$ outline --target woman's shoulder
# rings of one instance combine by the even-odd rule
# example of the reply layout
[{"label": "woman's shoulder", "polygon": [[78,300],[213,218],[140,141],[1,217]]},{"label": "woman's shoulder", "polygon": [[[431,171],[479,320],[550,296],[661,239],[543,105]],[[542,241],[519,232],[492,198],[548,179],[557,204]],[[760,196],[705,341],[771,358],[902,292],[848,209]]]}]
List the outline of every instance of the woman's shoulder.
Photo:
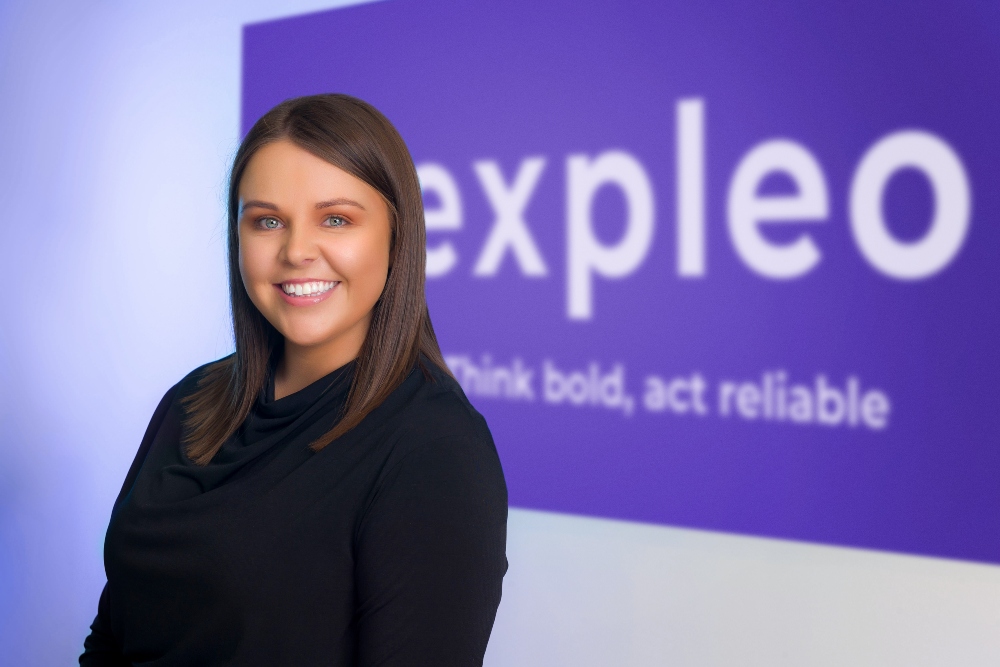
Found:
[{"label": "woman's shoulder", "polygon": [[142,466],[154,442],[158,439],[164,439],[168,443],[179,443],[183,413],[181,402],[184,396],[188,395],[196,389],[199,381],[213,366],[228,359],[228,357],[198,367],[190,372],[167,390],[160,400],[151,417],[118,497],[114,506],[117,510],[127,493],[131,489]]},{"label": "woman's shoulder", "polygon": [[231,354],[221,358],[201,365],[192,370],[179,380],[168,392],[173,394],[175,402],[188,396],[195,392],[204,378],[212,372],[232,364],[235,355]]},{"label": "woman's shoulder", "polygon": [[409,457],[426,455],[463,458],[469,456],[494,460],[499,463],[495,445],[487,422],[469,401],[458,382],[443,368],[422,355],[399,392],[405,396],[401,411],[393,411],[395,424],[391,459],[398,460]]},{"label": "woman's shoulder", "polygon": [[212,370],[225,363],[231,362],[232,355],[199,366],[188,373],[168,389],[161,398],[155,410],[149,426],[158,426],[172,414],[174,418],[180,418],[183,413],[183,399],[192,394],[197,390],[202,379]]},{"label": "woman's shoulder", "polygon": [[382,476],[389,478],[404,478],[415,484],[422,484],[422,480],[433,479],[440,489],[480,489],[476,493],[490,493],[506,502],[506,487],[500,459],[487,422],[469,401],[458,382],[444,369],[422,356],[407,382],[418,386],[410,395],[403,410],[397,413],[398,423],[390,454]]},{"label": "woman's shoulder", "polygon": [[409,406],[410,419],[414,420],[427,440],[454,437],[487,441],[492,445],[492,437],[485,419],[470,402],[459,384],[451,374],[422,355],[415,372],[421,375],[421,388],[415,394]]}]

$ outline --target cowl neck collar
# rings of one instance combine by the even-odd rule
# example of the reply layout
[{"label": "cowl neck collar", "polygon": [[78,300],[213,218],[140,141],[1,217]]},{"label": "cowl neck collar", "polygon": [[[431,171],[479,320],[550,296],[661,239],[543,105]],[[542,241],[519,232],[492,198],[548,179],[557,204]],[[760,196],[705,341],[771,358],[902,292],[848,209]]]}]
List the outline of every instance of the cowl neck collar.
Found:
[{"label": "cowl neck collar", "polygon": [[274,364],[250,414],[241,426],[223,445],[207,466],[197,465],[184,455],[176,465],[168,465],[162,469],[160,499],[167,501],[180,501],[204,494],[247,478],[280,455],[295,461],[310,457],[309,444],[335,425],[342,415],[356,365],[352,361],[299,391],[279,399],[274,399]]},{"label": "cowl neck collar", "polygon": [[349,390],[355,365],[352,361],[300,390],[276,400],[274,396],[274,365],[249,417],[243,427],[240,439],[243,446],[255,444],[259,441],[280,433],[311,413],[321,412],[325,413],[334,408],[339,412],[346,401],[346,397]]}]

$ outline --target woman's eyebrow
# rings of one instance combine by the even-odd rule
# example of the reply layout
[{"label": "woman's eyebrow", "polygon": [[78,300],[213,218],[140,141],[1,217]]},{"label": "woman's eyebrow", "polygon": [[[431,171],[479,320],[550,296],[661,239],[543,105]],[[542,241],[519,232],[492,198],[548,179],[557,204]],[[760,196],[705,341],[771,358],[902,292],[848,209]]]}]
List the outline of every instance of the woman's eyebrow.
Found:
[{"label": "woman's eyebrow", "polygon": [[356,207],[362,210],[366,210],[364,206],[358,202],[354,200],[346,198],[338,198],[320,202],[315,205],[315,209],[321,209],[329,207],[347,205]]},{"label": "woman's eyebrow", "polygon": [[249,200],[242,203],[240,209],[241,213],[250,208],[260,208],[277,212],[278,208],[275,204],[259,200]]}]

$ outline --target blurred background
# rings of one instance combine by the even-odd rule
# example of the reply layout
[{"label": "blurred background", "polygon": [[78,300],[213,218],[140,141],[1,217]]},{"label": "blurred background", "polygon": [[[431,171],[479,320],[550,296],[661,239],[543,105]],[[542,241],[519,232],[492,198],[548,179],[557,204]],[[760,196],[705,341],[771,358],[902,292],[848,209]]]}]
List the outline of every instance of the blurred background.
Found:
[{"label": "blurred background", "polygon": [[0,294],[0,664],[74,665],[104,584],[102,546],[110,509],[154,407],[167,389],[194,367],[231,352],[223,245],[225,173],[243,132],[268,108],[290,96],[338,90],[369,99],[399,127],[418,164],[428,206],[430,309],[449,364],[492,428],[510,488],[509,571],[487,658],[488,665],[989,665],[1000,663],[1000,415],[996,407],[1000,294],[997,103],[1000,99],[1000,6],[994,2],[736,3],[392,0],[370,3],[282,0],[72,3],[0,1],[0,181],[5,289]]}]

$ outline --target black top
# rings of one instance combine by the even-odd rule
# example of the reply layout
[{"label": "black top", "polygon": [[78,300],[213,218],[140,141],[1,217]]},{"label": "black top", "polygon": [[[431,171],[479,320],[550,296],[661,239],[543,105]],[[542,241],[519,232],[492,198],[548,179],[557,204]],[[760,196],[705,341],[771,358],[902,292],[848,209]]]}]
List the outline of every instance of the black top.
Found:
[{"label": "black top", "polygon": [[334,425],[343,407],[353,371],[353,362],[282,400],[273,400],[273,382],[263,391],[250,417],[207,466],[195,465],[181,450],[181,397],[193,390],[200,368],[169,390],[155,411],[113,511],[105,542],[106,585],[80,663],[84,665],[255,665],[308,667],[314,665],[480,665],[500,600],[505,558],[507,493],[499,460],[486,422],[469,403],[456,382],[424,360],[389,398],[352,430],[316,454],[307,445]]}]

